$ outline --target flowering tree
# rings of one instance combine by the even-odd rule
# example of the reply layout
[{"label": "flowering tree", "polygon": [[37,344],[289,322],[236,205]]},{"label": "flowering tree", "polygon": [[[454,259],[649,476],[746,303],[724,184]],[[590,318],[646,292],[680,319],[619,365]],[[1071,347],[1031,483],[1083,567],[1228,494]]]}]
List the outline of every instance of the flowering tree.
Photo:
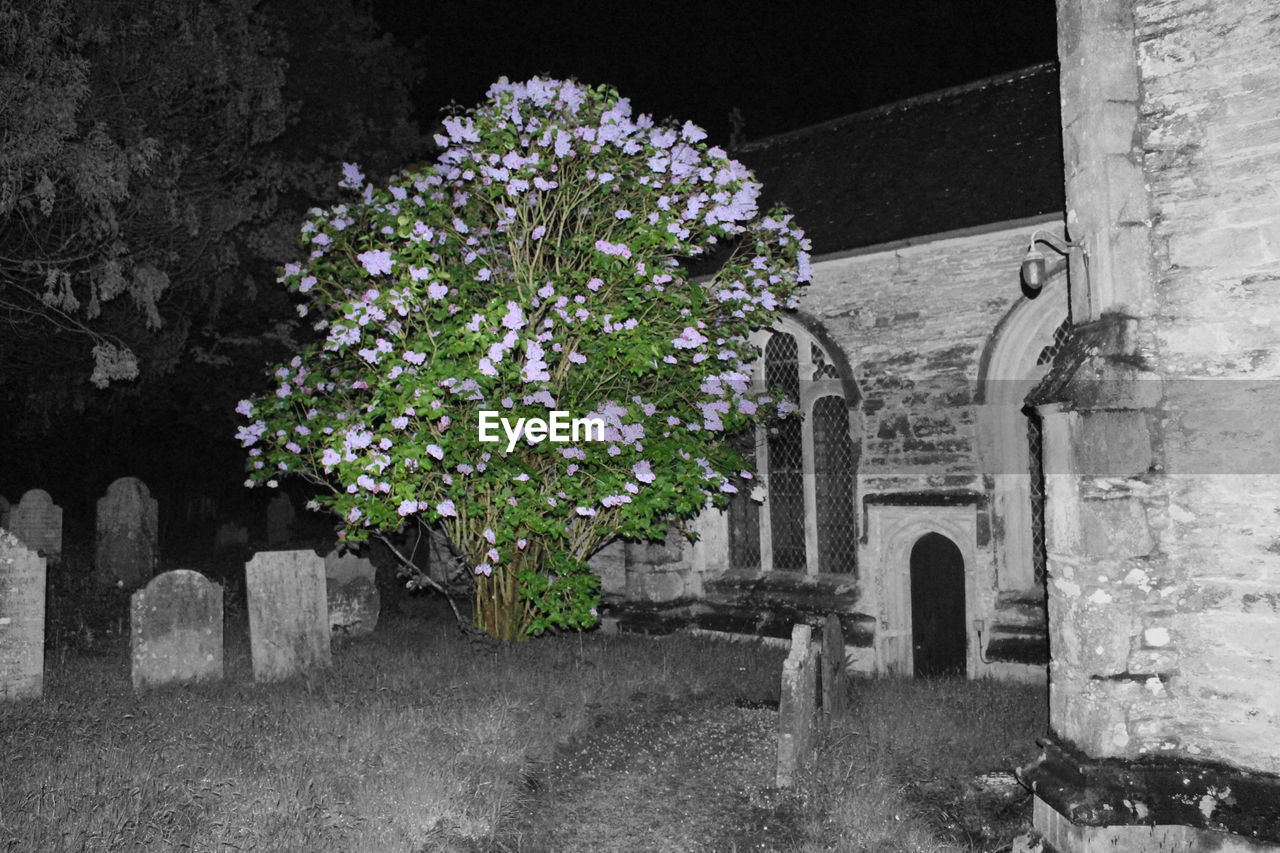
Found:
[{"label": "flowering tree", "polygon": [[[670,520],[688,518],[709,504],[723,505],[749,471],[726,438],[790,408],[787,402],[749,391],[750,330],[769,325],[809,274],[806,240],[782,212],[757,216],[758,183],[693,125],[660,127],[608,88],[537,79],[491,87],[486,104],[446,121],[437,163],[376,189],[349,163],[342,181],[360,200],[313,216],[302,228],[310,259],[286,266],[282,281],[299,295],[325,337],[276,370],[275,394],[239,404],[253,485],[293,473],[325,487],[320,502],[342,518],[347,541],[398,528],[409,519],[440,524],[475,574],[474,624],[499,639],[518,639],[553,626],[591,627],[600,587],[586,560],[613,537],[653,538],[665,535]],[[549,436],[540,422],[556,422],[555,412],[604,421],[603,435]],[[732,245],[711,281],[693,282],[680,260],[702,257],[720,241]],[[508,423],[486,442],[480,425],[498,416]]]}]

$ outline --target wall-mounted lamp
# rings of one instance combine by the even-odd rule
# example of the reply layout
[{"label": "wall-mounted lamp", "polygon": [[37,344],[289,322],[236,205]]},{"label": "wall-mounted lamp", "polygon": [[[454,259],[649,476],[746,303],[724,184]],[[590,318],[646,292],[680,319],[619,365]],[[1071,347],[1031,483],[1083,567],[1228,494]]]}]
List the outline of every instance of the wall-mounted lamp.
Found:
[{"label": "wall-mounted lamp", "polygon": [[1042,289],[1047,279],[1045,255],[1036,247],[1038,242],[1046,245],[1070,260],[1077,253],[1082,263],[1071,265],[1072,272],[1083,276],[1083,282],[1086,293],[1088,289],[1088,277],[1087,256],[1083,242],[1074,242],[1060,238],[1048,231],[1037,230],[1032,233],[1028,250],[1021,263],[1021,279],[1029,290],[1036,292]]}]

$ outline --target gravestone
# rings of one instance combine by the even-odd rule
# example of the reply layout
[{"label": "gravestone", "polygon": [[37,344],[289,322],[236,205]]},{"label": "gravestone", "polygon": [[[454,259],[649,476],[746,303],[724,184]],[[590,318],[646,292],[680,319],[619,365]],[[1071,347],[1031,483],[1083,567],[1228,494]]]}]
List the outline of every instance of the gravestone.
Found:
[{"label": "gravestone", "polygon": [[324,557],[329,626],[331,630],[340,630],[352,635],[364,635],[372,632],[377,623],[380,612],[380,598],[375,579],[376,569],[369,560],[349,553],[343,555],[335,551]]},{"label": "gravestone", "polygon": [[131,614],[132,681],[135,690],[175,683],[222,680],[223,674],[223,589],[194,570],[174,570],[159,575],[131,596]]},{"label": "gravestone", "polygon": [[40,489],[32,489],[23,495],[18,504],[10,510],[8,530],[28,548],[45,556],[49,565],[56,564],[61,557],[63,515],[62,508],[54,504],[50,494]]},{"label": "gravestone", "polygon": [[0,529],[0,700],[9,700],[41,697],[43,686],[46,560],[6,530]]},{"label": "gravestone", "polygon": [[214,537],[214,550],[222,550],[248,546],[249,540],[249,531],[242,525],[235,522],[225,522],[218,527]]},{"label": "gravestone", "polygon": [[270,501],[267,508],[267,541],[270,546],[286,545],[290,541],[292,534],[292,528],[296,513],[290,498],[285,492],[279,492]]},{"label": "gravestone", "polygon": [[821,658],[822,709],[824,718],[829,719],[842,714],[845,710],[848,688],[843,631],[841,623],[837,614],[831,612],[826,619],[823,635]]},{"label": "gravestone", "polygon": [[256,681],[278,681],[312,668],[330,665],[330,632],[328,622],[323,558],[309,550],[258,552],[246,565],[246,582],[253,672]]},{"label": "gravestone", "polygon": [[125,589],[133,590],[145,584],[153,577],[158,560],[158,505],[143,482],[134,477],[123,477],[110,484],[104,497],[97,501],[95,577],[102,583],[122,585]]},{"label": "gravestone", "polygon": [[811,628],[807,625],[793,625],[790,651],[783,665],[779,714],[779,726],[776,786],[788,787],[793,784],[796,771],[811,755],[815,742],[817,671],[817,663],[811,641]]}]

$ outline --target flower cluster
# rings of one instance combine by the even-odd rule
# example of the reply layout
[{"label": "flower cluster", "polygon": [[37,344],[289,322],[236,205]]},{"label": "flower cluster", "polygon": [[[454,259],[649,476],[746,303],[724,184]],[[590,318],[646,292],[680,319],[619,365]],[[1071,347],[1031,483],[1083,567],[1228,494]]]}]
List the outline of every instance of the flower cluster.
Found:
[{"label": "flower cluster", "polygon": [[[492,86],[486,104],[445,121],[437,162],[376,189],[349,163],[341,180],[360,200],[330,211],[315,210],[301,230],[307,261],[285,266],[283,278],[324,337],[275,371],[275,393],[240,404],[247,422],[238,435],[250,455],[251,482],[298,474],[330,488],[320,501],[342,518],[350,540],[412,520],[441,524],[477,574],[477,621],[497,635],[510,635],[480,603],[487,596],[515,614],[519,635],[554,626],[592,625],[599,581],[585,569],[587,556],[614,536],[661,537],[671,518],[687,518],[710,503],[723,504],[746,465],[726,439],[779,412],[777,396],[753,388],[750,364],[758,354],[747,337],[795,302],[797,285],[808,279],[808,242],[786,213],[758,213],[759,184],[696,126],[661,127],[607,87],[589,88],[572,81],[538,80]],[[496,410],[512,420],[546,418],[557,410],[604,421],[604,439],[554,444],[529,434],[512,448],[480,441],[477,425],[482,410]],[[692,280],[686,264],[720,247],[726,257],[707,280]]]}]

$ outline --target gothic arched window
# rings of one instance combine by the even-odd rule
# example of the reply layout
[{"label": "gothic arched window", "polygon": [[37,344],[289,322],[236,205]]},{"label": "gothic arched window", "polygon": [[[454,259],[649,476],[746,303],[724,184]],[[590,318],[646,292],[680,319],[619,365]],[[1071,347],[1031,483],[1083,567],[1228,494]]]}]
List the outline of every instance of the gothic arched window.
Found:
[{"label": "gothic arched window", "polygon": [[740,438],[739,449],[755,461],[764,497],[763,505],[754,501],[746,490],[734,497],[729,506],[730,567],[734,569],[809,573],[851,573],[855,567],[857,541],[856,476],[860,447],[854,436],[844,386],[825,348],[801,327],[783,320],[774,331],[761,337],[763,360],[754,372],[755,387],[778,389],[796,404],[804,417],[788,417],[759,428],[754,437]]}]

